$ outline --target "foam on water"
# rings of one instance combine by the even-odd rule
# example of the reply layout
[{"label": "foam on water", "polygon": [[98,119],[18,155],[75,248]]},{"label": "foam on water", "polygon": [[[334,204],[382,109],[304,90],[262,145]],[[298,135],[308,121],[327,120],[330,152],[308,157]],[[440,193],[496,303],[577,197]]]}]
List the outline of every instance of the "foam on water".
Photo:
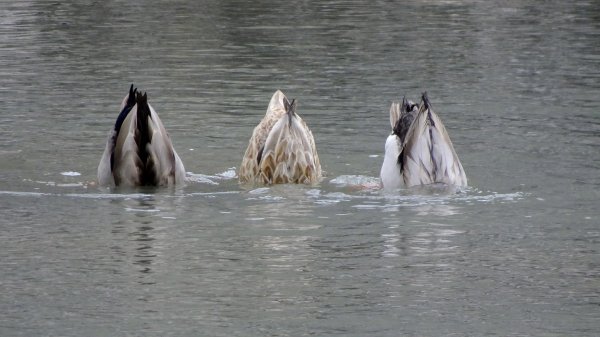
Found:
[{"label": "foam on water", "polygon": [[[307,201],[317,206],[326,207],[347,203],[353,209],[360,211],[368,211],[379,210],[383,212],[395,212],[408,207],[420,214],[434,214],[446,216],[461,213],[460,209],[467,205],[518,202],[528,195],[522,192],[506,193],[498,193],[470,187],[458,189],[442,185],[436,185],[389,191],[381,190],[379,178],[361,175],[341,175],[318,187],[308,188],[303,185],[279,185],[260,187],[247,191],[241,189],[220,191],[185,192],[185,187],[178,189],[170,194],[157,194],[165,198],[210,197],[227,197],[242,194],[245,200],[270,203],[288,200]],[[125,190],[121,193],[113,189],[98,189],[98,194],[88,187],[92,184],[82,182],[62,183],[47,181],[33,181],[29,181],[51,188],[50,192],[26,191],[0,191],[0,194],[18,197],[57,197],[91,199],[141,199],[154,198],[158,195],[154,193],[129,193]],[[222,182],[236,179],[235,168],[231,168],[214,175],[207,175],[188,172],[188,186],[196,183],[217,186]],[[83,193],[65,192],[64,188],[73,189],[81,188]],[[67,175],[71,177],[78,175]]]},{"label": "foam on water", "polygon": [[236,170],[234,166],[222,172],[212,175],[208,175],[199,173],[187,172],[186,176],[186,180],[190,183],[197,183],[213,185],[219,185],[219,181],[225,181],[237,178]]},{"label": "foam on water", "polygon": [[526,198],[526,193],[520,192],[508,193],[484,192],[475,188],[456,188],[439,184],[392,191],[385,191],[379,187],[379,178],[357,175],[343,175],[333,179],[329,182],[347,190],[343,192],[337,192],[323,193],[319,191],[309,190],[306,195],[320,205],[327,205],[348,202],[355,203],[352,207],[359,210],[369,210],[380,209],[384,211],[393,211],[403,207],[421,207],[425,209],[434,206],[440,209],[440,214],[447,215],[457,214],[456,206],[461,204],[507,202],[515,202]]},{"label": "foam on water", "polygon": [[66,172],[61,172],[61,175],[66,176],[81,176],[81,173],[73,171],[64,171]]}]

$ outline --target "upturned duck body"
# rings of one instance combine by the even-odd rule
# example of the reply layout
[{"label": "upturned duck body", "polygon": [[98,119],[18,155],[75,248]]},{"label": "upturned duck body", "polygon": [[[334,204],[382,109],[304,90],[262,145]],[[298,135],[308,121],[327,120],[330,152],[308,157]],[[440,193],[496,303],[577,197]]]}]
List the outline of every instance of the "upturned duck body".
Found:
[{"label": "upturned duck body", "polygon": [[313,135],[307,125],[296,112],[296,100],[289,101],[281,91],[277,90],[272,96],[265,115],[259,124],[255,127],[242,161],[239,172],[239,182],[244,183],[272,184],[289,183],[299,183],[312,184],[318,182],[322,175],[321,167]]},{"label": "upturned duck body", "polygon": [[185,178],[185,168],[180,158],[173,147],[171,140],[155,110],[148,102],[146,93],[142,94],[132,87],[123,100],[120,113],[113,128],[109,133],[105,149],[98,167],[98,180],[100,185],[107,186],[163,186],[183,183]]},{"label": "upturned duck body", "polygon": [[467,186],[467,179],[463,167],[454,149],[449,136],[440,118],[433,110],[426,93],[423,93],[420,105],[404,99],[402,103],[393,102],[390,109],[390,121],[392,128],[392,134],[386,139],[384,160],[380,174],[384,189],[393,189],[438,183],[457,186]]}]

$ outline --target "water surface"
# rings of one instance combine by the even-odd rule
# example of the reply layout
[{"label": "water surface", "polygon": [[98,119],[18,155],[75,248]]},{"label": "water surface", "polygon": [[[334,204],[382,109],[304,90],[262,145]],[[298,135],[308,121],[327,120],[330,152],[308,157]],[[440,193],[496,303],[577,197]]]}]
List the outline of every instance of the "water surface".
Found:
[{"label": "water surface", "polygon": [[[397,336],[401,335],[594,336],[600,334],[600,268],[599,264],[600,134],[600,8],[596,2],[476,1],[314,1],[287,3],[267,1],[155,1],[63,2],[21,1],[0,6],[0,286],[0,335],[98,336],[117,335],[168,336]],[[389,103],[406,95],[416,101],[424,90],[445,123],[469,179],[470,188],[456,193],[430,187],[387,194],[376,188],[385,139],[389,132]],[[123,96],[132,82],[148,93],[188,171],[189,184],[173,189],[106,189],[95,186],[96,168]],[[318,186],[241,187],[235,175],[250,136],[276,88],[299,101],[298,110],[314,133],[326,177]]]}]

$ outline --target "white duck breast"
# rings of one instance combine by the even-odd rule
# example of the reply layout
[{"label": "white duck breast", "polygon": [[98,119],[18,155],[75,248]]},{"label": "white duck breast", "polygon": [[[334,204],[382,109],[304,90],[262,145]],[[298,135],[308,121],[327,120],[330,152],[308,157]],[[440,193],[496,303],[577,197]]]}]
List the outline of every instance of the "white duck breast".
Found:
[{"label": "white duck breast", "polygon": [[174,149],[170,139],[158,115],[148,102],[146,94],[142,95],[132,86],[122,105],[122,110],[112,131],[109,136],[105,150],[98,168],[98,177],[100,185],[115,186],[162,186],[183,183],[185,176],[185,169],[180,158]]},{"label": "white duck breast", "polygon": [[295,101],[289,102],[279,89],[273,96],[264,118],[259,125],[255,128],[240,167],[239,178],[242,183],[276,184],[283,183],[301,183],[310,184],[318,182],[322,174],[321,167],[313,136],[306,124],[295,112],[296,106]]},{"label": "white duck breast", "polygon": [[[426,94],[424,92],[420,107],[409,101],[404,100],[399,117],[393,125],[393,132],[386,142],[386,151],[381,172],[381,177],[384,188],[397,188],[438,183],[443,183],[448,185],[467,186],[467,178],[447,132],[441,120],[432,109]],[[390,114],[391,121],[395,118],[393,105]]]}]

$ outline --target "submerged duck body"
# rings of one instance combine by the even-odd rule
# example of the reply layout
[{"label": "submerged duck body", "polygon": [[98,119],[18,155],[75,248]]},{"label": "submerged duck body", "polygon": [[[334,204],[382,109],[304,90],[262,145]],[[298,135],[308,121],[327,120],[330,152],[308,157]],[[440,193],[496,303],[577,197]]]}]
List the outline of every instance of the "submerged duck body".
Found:
[{"label": "submerged duck body", "polygon": [[317,183],[323,175],[313,135],[307,125],[296,112],[296,100],[289,101],[281,91],[277,90],[272,97],[265,115],[259,124],[255,127],[242,161],[239,172],[239,179],[241,183],[273,184],[290,183],[299,183],[310,184]]},{"label": "submerged duck body", "polygon": [[171,140],[155,110],[148,102],[147,95],[139,92],[131,85],[129,93],[125,97],[121,105],[121,111],[112,130],[110,131],[105,150],[98,167],[98,180],[100,185],[107,186],[164,186],[180,184],[184,182],[185,176],[185,169],[181,160],[173,147]]},{"label": "submerged duck body", "polygon": [[423,93],[421,103],[416,104],[403,98],[403,103],[392,103],[390,111],[390,121],[393,131],[386,141],[384,161],[381,170],[380,176],[384,188],[393,189],[438,183],[457,186],[467,186],[467,179],[463,167],[454,149],[449,136],[439,116],[433,111],[426,93]]}]

